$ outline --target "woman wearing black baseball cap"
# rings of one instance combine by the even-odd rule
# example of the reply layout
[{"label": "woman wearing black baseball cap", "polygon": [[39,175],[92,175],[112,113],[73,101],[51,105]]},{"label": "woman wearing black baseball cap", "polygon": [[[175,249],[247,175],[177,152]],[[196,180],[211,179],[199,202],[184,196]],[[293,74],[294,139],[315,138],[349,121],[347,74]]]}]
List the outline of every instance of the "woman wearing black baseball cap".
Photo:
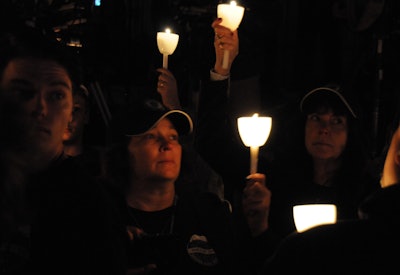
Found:
[{"label": "woman wearing black baseball cap", "polygon": [[357,218],[357,212],[360,201],[373,190],[378,187],[377,176],[369,172],[370,162],[362,135],[359,116],[356,111],[356,104],[351,104],[338,84],[329,84],[310,91],[304,95],[300,102],[301,122],[296,130],[298,135],[291,135],[289,144],[281,161],[276,161],[270,180],[273,195],[271,205],[270,221],[271,227],[275,227],[281,234],[285,235],[295,231],[292,210],[293,206],[299,204],[324,203],[335,204],[337,208],[337,220]]},{"label": "woman wearing black baseball cap", "polygon": [[233,272],[233,229],[230,222],[231,217],[230,204],[213,192],[204,189],[205,184],[200,185],[181,177],[182,171],[182,153],[185,140],[193,131],[193,123],[189,114],[181,110],[168,108],[157,100],[150,98],[136,101],[113,120],[113,128],[117,143],[108,157],[106,179],[116,206],[127,229],[126,256],[126,264],[127,272],[137,272],[157,274],[176,274],[180,273],[203,274],[228,274]]}]

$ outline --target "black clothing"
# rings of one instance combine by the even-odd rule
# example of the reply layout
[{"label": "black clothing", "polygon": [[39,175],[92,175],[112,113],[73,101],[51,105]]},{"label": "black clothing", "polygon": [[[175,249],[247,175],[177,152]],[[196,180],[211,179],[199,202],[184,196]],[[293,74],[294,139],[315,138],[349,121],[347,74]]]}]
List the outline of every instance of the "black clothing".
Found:
[{"label": "black clothing", "polygon": [[75,160],[78,164],[82,166],[84,170],[87,170],[90,174],[96,178],[101,179],[104,175],[103,167],[106,148],[103,149],[99,147],[89,146],[91,145],[85,145],[83,151],[80,155],[74,156],[68,156],[75,158]]},{"label": "black clothing", "polygon": [[[258,172],[266,174],[266,183],[272,194],[269,217],[269,228],[260,238],[256,238],[257,243],[252,244],[249,251],[258,251],[254,253],[250,252],[252,256],[246,255],[250,261],[248,266],[257,271],[257,263],[265,261],[262,257],[267,257],[272,254],[279,241],[295,230],[293,215],[293,206],[297,204],[320,203],[334,203],[337,207],[339,220],[353,219],[357,217],[357,210],[360,202],[373,190],[379,187],[376,176],[368,172],[368,160],[362,147],[363,144],[357,135],[358,126],[356,121],[349,122],[348,140],[346,148],[342,155],[342,161],[340,169],[336,172],[329,187],[316,184],[313,178],[313,168],[311,156],[307,153],[304,142],[305,115],[292,111],[299,107],[290,102],[281,110],[289,110],[292,116],[286,120],[287,115],[276,110],[272,121],[278,121],[273,128],[275,132],[275,138],[268,143],[268,150],[260,149],[258,168]],[[249,173],[249,149],[241,143],[234,118],[231,117],[231,110],[229,94],[229,80],[222,81],[209,81],[201,92],[198,113],[198,126],[195,135],[195,146],[199,153],[223,178],[228,199],[232,202],[236,221],[240,224],[244,219],[241,215],[241,196],[245,178]],[[243,225],[239,229],[245,232],[247,226]]]},{"label": "black clothing", "polygon": [[[233,103],[230,98],[229,93],[229,79],[220,81],[206,81],[200,96],[198,115],[198,124],[195,130],[195,140],[194,144],[197,151],[223,179],[226,199],[232,203],[233,214],[233,218],[237,243],[237,249],[236,253],[240,254],[236,259],[240,264],[241,270],[235,269],[242,274],[254,274],[266,257],[272,254],[281,237],[271,230],[269,230],[256,237],[252,236],[242,210],[242,195],[246,180],[250,170],[250,149],[244,145],[240,138],[237,128],[237,118],[233,117]],[[261,147],[258,163],[260,171],[268,170],[270,159],[261,157],[262,149]],[[269,178],[267,174],[267,186]]]},{"label": "black clothing", "polygon": [[[330,186],[326,186],[317,184],[313,181],[313,170],[311,161],[299,157],[295,161],[284,158],[281,160],[276,159],[274,164],[270,171],[268,179],[270,180],[269,186],[272,193],[270,215],[269,219],[271,230],[273,230],[282,237],[284,237],[296,230],[293,217],[293,206],[304,204],[320,203],[335,204],[337,208],[337,220],[341,220],[354,219],[358,217],[358,208],[361,202],[371,193],[379,188],[379,183],[376,175],[368,172],[368,165],[362,166],[357,166],[361,163],[355,163],[350,167],[343,165],[333,178]],[[300,155],[293,152],[293,155]]]},{"label": "black clothing", "polygon": [[145,264],[156,263],[159,268],[156,274],[232,274],[235,263],[233,259],[234,235],[232,229],[231,215],[229,205],[213,193],[200,191],[196,185],[180,185],[177,191],[176,200],[176,205],[160,211],[147,212],[129,208],[125,201],[125,197],[115,192],[115,201],[120,211],[124,216],[126,225],[141,228],[149,235],[132,241],[126,240],[126,246],[128,258],[126,264],[127,268],[140,267]]},{"label": "black clothing", "polygon": [[120,224],[104,188],[90,176],[72,158],[61,159],[43,172],[33,175],[28,183],[27,197],[32,215],[30,223],[17,227],[9,238],[1,240],[0,266],[1,274],[124,274],[123,264],[122,233],[123,227],[119,227]]},{"label": "black clothing", "polygon": [[186,185],[188,184],[196,186],[202,191],[209,191],[214,193],[218,195],[220,199],[225,199],[224,188],[224,183],[222,177],[210,167],[210,165],[196,152],[191,144],[182,144],[182,158],[180,174],[178,179],[176,183],[178,188],[181,183]]},{"label": "black clothing", "polygon": [[194,147],[201,157],[222,177],[224,184],[225,198],[231,202],[234,209],[240,206],[241,192],[244,186],[246,176],[248,176],[250,169],[250,149],[243,144],[238,133],[236,118],[232,117],[232,107],[229,98],[229,80],[223,80],[219,81],[209,81],[204,83],[204,88],[201,92],[199,103],[197,124],[195,128],[194,143]]},{"label": "black clothing", "polygon": [[398,263],[398,250],[400,243],[399,227],[400,201],[400,183],[380,190],[366,199],[360,206],[360,211],[365,219],[357,219],[340,221],[335,224],[318,226],[301,233],[293,233],[283,240],[273,257],[267,260],[261,274],[289,274],[294,270],[301,274],[398,274],[400,270]]}]

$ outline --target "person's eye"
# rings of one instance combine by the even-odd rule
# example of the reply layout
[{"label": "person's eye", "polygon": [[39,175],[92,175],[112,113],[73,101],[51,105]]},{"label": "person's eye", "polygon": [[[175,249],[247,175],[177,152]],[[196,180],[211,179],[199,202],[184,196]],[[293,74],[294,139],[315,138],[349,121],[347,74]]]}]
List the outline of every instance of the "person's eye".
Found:
[{"label": "person's eye", "polygon": [[49,97],[50,99],[50,100],[54,101],[58,101],[62,100],[66,97],[66,93],[63,91],[54,91],[52,92],[51,92]]},{"label": "person's eye", "polygon": [[331,123],[334,125],[340,125],[344,123],[344,120],[340,117],[334,117],[331,119]]},{"label": "person's eye", "polygon": [[35,95],[35,91],[34,90],[30,90],[22,89],[18,91],[20,92],[19,93],[22,99],[24,100],[28,100],[32,99]]},{"label": "person's eye", "polygon": [[82,109],[78,106],[74,107],[73,106],[73,111],[72,112],[74,115],[80,112],[81,110]]},{"label": "person's eye", "polygon": [[10,89],[13,93],[18,95],[18,97],[25,101],[32,99],[35,95],[35,90],[27,87],[14,87]]},{"label": "person's eye", "polygon": [[143,135],[143,139],[146,140],[150,141],[151,140],[155,140],[157,138],[156,135],[149,133]]},{"label": "person's eye", "polygon": [[319,116],[316,114],[311,114],[309,115],[308,116],[308,120],[315,121],[319,121]]},{"label": "person's eye", "polygon": [[173,134],[169,136],[169,140],[173,142],[179,142],[179,136],[177,134]]}]

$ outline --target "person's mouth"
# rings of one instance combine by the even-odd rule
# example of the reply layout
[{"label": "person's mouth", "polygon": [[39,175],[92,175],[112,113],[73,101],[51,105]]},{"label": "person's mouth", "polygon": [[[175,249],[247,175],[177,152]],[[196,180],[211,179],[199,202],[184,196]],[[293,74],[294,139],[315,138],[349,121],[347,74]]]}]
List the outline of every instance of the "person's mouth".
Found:
[{"label": "person's mouth", "polygon": [[323,146],[332,147],[332,145],[328,143],[322,142],[316,142],[312,144],[315,146]]},{"label": "person's mouth", "polygon": [[40,133],[41,132],[46,133],[46,134],[51,135],[51,131],[48,129],[42,126],[38,126],[37,129]]}]

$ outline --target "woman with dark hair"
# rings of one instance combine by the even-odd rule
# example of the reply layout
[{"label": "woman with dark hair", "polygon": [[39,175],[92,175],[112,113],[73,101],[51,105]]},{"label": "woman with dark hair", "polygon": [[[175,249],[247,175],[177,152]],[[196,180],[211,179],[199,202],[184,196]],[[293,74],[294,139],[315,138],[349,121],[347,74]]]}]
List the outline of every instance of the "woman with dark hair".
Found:
[{"label": "woman with dark hair", "polygon": [[398,254],[393,252],[398,248],[400,241],[399,229],[400,191],[400,160],[399,156],[400,142],[400,128],[397,126],[388,143],[389,148],[385,156],[379,187],[362,201],[359,207],[359,218],[339,221],[334,224],[320,225],[300,233],[295,232],[287,236],[281,243],[272,257],[267,259],[264,266],[259,274],[289,274],[295,265],[297,272],[309,274],[395,274],[399,273]]},{"label": "woman with dark hair", "polygon": [[360,120],[354,108],[344,96],[337,85],[327,85],[308,92],[302,99],[300,103],[301,116],[298,125],[289,132],[290,142],[284,149],[284,153],[273,162],[274,167],[269,178],[273,196],[271,204],[270,225],[283,235],[290,233],[295,230],[292,211],[294,204],[328,203],[337,205],[338,220],[356,218],[358,205],[368,193],[378,187],[377,182],[378,175],[374,175],[369,172],[369,159],[361,131]]}]

